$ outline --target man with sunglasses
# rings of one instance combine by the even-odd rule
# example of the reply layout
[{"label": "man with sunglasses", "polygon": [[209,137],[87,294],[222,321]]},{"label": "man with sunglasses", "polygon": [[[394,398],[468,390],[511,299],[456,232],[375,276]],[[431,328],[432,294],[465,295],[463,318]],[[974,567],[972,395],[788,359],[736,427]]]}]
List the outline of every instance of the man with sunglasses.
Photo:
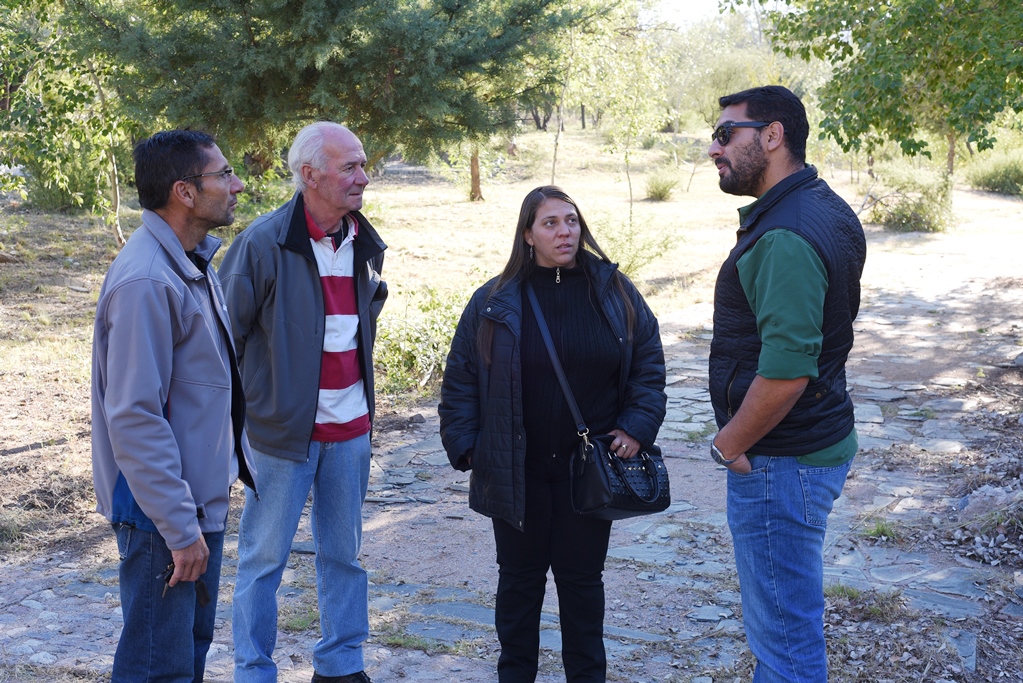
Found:
[{"label": "man with sunglasses", "polygon": [[745,632],[756,662],[755,683],[826,683],[828,674],[823,625],[823,545],[828,515],[840,494],[857,447],[852,401],[845,387],[845,364],[853,342],[853,323],[859,308],[860,278],[866,254],[865,239],[859,219],[804,160],[809,127],[802,102],[783,86],[755,88],[720,98],[721,113],[708,154],[717,166],[722,191],[757,199],[741,209],[737,241],[720,270],[715,291],[714,328],[709,367],[710,392],[719,431],[711,443],[711,458],[727,468],[727,511],[741,592]]},{"label": "man with sunglasses", "polygon": [[362,507],[367,491],[370,466],[370,433],[374,411],[373,346],[377,320],[388,291],[380,275],[386,246],[361,211],[368,159],[358,138],[344,126],[324,120],[302,128],[289,149],[288,160],[296,193],[288,203],[253,222],[232,244],[221,267],[248,403],[248,431],[257,467],[261,469],[260,497],[247,496],[239,531],[239,557],[233,612],[236,683],[272,683],[278,679],[273,653],[277,635],[277,592],[309,492],[313,498],[310,516],[315,554],[321,637],[313,648],[314,683],[369,683],[363,668],[363,643],[368,637],[368,576],[358,561],[362,528]]},{"label": "man with sunglasses", "polygon": [[233,222],[237,194],[244,188],[210,135],[196,131],[175,130],[156,133],[134,148],[135,176],[143,220],[111,265],[99,294],[95,320],[92,367],[92,459],[97,508],[113,525],[120,555],[119,588],[124,623],[112,665],[113,683],[140,681],[201,682],[214,629],[230,485],[237,477],[253,487],[243,431],[244,403],[221,285],[211,261],[221,241],[207,232]]}]

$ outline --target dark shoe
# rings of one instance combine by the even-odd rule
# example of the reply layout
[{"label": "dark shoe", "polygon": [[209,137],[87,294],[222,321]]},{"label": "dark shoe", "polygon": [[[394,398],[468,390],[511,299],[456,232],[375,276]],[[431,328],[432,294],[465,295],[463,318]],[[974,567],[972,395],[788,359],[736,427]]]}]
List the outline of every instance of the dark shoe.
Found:
[{"label": "dark shoe", "polygon": [[372,683],[371,680],[364,671],[362,671],[341,676],[327,677],[314,672],[312,679],[312,683]]}]

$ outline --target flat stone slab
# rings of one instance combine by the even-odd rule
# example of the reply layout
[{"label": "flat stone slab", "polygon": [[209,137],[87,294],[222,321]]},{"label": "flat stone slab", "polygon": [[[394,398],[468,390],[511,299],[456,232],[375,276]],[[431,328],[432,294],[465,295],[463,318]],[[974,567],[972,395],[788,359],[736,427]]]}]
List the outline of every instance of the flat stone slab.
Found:
[{"label": "flat stone slab", "polygon": [[882,381],[866,378],[850,377],[847,382],[856,386],[874,389],[888,389],[893,386],[887,381]]},{"label": "flat stone slab", "polygon": [[966,386],[966,380],[953,377],[939,377],[931,380],[932,384],[939,386],[949,387]]},{"label": "flat stone slab", "polygon": [[870,570],[870,577],[887,583],[898,584],[920,576],[927,572],[928,568],[923,566],[910,564],[898,564],[874,568]]},{"label": "flat stone slab", "polygon": [[461,641],[469,641],[490,636],[490,632],[470,629],[444,622],[412,622],[405,627],[405,632],[411,635],[443,643],[450,646],[454,646]]},{"label": "flat stone slab", "polygon": [[908,600],[910,608],[940,613],[952,618],[959,618],[978,617],[984,614],[985,610],[980,604],[968,599],[953,597],[938,593],[912,588],[906,588],[902,593]]},{"label": "flat stone slab", "polygon": [[890,402],[905,399],[907,393],[896,389],[860,389],[855,387],[851,387],[851,393],[855,401],[869,401]]},{"label": "flat stone slab", "polygon": [[664,635],[649,633],[634,629],[605,625],[604,632],[606,635],[638,641],[645,642],[666,642],[672,640]]},{"label": "flat stone slab", "polygon": [[689,422],[669,421],[665,421],[658,433],[659,437],[663,437],[667,431],[667,433],[675,432],[687,436],[691,434],[704,431],[707,427],[707,421],[693,421]]},{"label": "flat stone slab", "polygon": [[730,571],[734,572],[734,564],[709,560],[676,560],[674,564],[675,569],[691,576],[718,576],[725,575]]},{"label": "flat stone slab", "polygon": [[[638,645],[626,643],[604,637],[604,643],[607,656],[611,659],[626,656],[638,649]],[[562,644],[562,639],[560,630],[556,629],[540,629],[540,647],[547,650],[557,653],[561,652]]]},{"label": "flat stone slab", "polygon": [[108,586],[97,583],[75,581],[68,584],[61,589],[63,593],[74,596],[102,600],[108,595],[115,597],[119,597],[119,585]]},{"label": "flat stone slab", "polygon": [[963,661],[964,668],[968,671],[972,672],[976,672],[977,640],[976,635],[970,632],[961,630],[953,630],[948,633],[947,638],[954,646]]},{"label": "flat stone slab", "polygon": [[464,602],[441,602],[421,605],[414,605],[409,608],[409,612],[425,616],[455,619],[483,624],[494,624],[494,610],[485,606]]},{"label": "flat stone slab", "polygon": [[687,616],[694,621],[701,622],[715,623],[723,619],[727,619],[735,615],[732,610],[724,606],[712,605],[706,605],[697,608],[689,612]]},{"label": "flat stone slab", "polygon": [[988,577],[984,572],[963,567],[950,567],[931,572],[910,584],[915,588],[924,588],[942,593],[972,598],[983,598],[987,593],[976,584],[986,584]]},{"label": "flat stone slab", "polygon": [[659,545],[649,544],[634,545],[610,548],[607,556],[623,560],[637,561],[652,564],[667,564],[674,561],[675,553],[673,549]]},{"label": "flat stone slab", "polygon": [[961,442],[951,440],[934,438],[932,439],[919,439],[913,443],[924,451],[934,453],[957,453],[962,451],[964,446]]},{"label": "flat stone slab", "polygon": [[886,441],[911,442],[914,437],[910,431],[903,427],[890,424],[864,423],[857,423],[856,427],[858,436],[860,435]]},{"label": "flat stone slab", "polygon": [[418,459],[428,465],[435,466],[448,466],[450,463],[446,451],[442,450],[418,454]]},{"label": "flat stone slab", "polygon": [[854,405],[854,418],[856,423],[884,423],[884,418],[880,406],[875,404],[859,403]]},{"label": "flat stone slab", "polygon": [[680,398],[699,401],[705,401],[709,402],[710,398],[708,388],[694,387],[680,387],[670,386],[665,388],[665,393],[668,398]]}]

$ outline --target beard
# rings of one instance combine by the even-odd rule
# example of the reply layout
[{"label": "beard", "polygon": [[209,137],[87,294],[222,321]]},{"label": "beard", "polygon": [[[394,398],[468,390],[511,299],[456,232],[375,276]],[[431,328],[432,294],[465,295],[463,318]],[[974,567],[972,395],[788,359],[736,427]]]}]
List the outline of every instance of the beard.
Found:
[{"label": "beard", "polygon": [[725,158],[722,164],[728,167],[729,173],[719,179],[719,187],[723,192],[739,196],[757,196],[767,172],[768,168],[768,162],[761,146],[759,135],[744,146],[735,150],[733,158]]}]

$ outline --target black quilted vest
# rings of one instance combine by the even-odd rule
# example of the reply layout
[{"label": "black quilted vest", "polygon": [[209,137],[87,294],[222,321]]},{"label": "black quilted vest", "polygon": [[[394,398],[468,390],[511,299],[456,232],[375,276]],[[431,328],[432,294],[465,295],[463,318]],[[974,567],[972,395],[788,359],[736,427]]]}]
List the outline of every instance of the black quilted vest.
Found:
[{"label": "black quilted vest", "polygon": [[787,177],[764,194],[738,230],[737,242],[720,270],[716,286],[709,374],[710,393],[718,427],[723,427],[737,411],[756,375],[761,345],[754,316],[739,279],[735,264],[770,229],[785,228],[805,238],[816,250],[828,272],[828,288],[824,303],[822,351],[818,360],[819,378],[812,380],[789,414],[748,453],[781,457],[805,455],[838,443],[850,433],[854,425],[853,404],[846,390],[845,362],[853,343],[853,325],[860,301],[860,278],[866,255],[865,237],[860,222],[847,204],[818,177],[815,167],[810,166]]}]

